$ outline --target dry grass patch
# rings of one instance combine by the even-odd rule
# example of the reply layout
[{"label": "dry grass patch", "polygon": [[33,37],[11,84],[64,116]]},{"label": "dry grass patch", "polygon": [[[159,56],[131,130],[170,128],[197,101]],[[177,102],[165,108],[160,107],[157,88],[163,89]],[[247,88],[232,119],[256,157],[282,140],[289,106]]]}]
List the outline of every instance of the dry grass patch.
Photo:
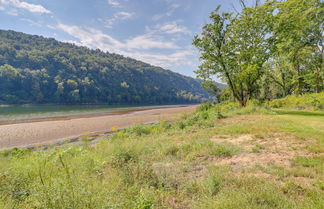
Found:
[{"label": "dry grass patch", "polygon": [[268,136],[253,135],[249,134],[236,136],[222,135],[211,138],[211,141],[216,142],[229,142],[234,144],[240,147],[244,150],[242,153],[232,156],[228,158],[220,159],[215,159],[217,164],[225,165],[229,165],[235,169],[242,169],[254,167],[256,165],[280,165],[286,167],[291,167],[291,162],[294,157],[302,155],[304,156],[313,155],[302,149],[303,144],[290,135],[285,133],[273,133]]}]

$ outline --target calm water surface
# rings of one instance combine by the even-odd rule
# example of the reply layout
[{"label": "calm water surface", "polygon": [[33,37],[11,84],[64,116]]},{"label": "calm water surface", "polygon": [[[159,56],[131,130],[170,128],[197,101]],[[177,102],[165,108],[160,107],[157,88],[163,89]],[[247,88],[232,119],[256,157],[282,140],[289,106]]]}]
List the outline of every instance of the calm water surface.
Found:
[{"label": "calm water surface", "polygon": [[0,106],[0,124],[12,123],[28,121],[52,119],[57,118],[70,118],[80,116],[84,116],[106,114],[110,114],[115,113],[121,111],[131,111],[135,110],[155,108],[164,107],[179,106],[177,105],[151,106],[119,106],[97,105],[43,105],[26,105],[22,106]]}]

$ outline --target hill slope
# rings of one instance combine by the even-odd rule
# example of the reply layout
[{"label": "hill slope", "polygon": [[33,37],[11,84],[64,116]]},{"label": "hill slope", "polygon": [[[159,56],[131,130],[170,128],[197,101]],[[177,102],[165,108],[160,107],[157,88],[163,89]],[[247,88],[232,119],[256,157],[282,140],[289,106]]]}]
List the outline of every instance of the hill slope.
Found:
[{"label": "hill slope", "polygon": [[126,104],[147,103],[179,103],[198,102],[207,94],[200,88],[200,84],[197,80],[182,75],[129,58],[126,58],[120,55],[103,52],[99,50],[93,50],[68,43],[59,42],[52,38],[48,38],[11,31],[0,30],[0,103],[112,103],[122,103]]}]

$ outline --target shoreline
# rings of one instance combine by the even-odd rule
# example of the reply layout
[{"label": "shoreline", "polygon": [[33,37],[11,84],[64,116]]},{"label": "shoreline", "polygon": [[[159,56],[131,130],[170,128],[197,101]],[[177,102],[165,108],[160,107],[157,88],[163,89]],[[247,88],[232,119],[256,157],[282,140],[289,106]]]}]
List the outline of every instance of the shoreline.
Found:
[{"label": "shoreline", "polygon": [[171,107],[164,107],[125,111],[121,112],[116,112],[113,114],[94,116],[94,115],[85,117],[83,116],[75,118],[55,120],[51,120],[0,125],[0,150],[9,150],[16,147],[23,148],[31,148],[40,147],[53,144],[53,146],[62,144],[66,142],[71,142],[78,141],[83,135],[94,136],[102,134],[109,134],[116,129],[122,129],[137,124],[153,123],[162,120],[173,120],[179,118],[182,114],[192,112],[196,109],[197,105],[181,105],[183,106]]},{"label": "shoreline", "polygon": [[182,104],[178,105],[171,105],[151,106],[143,106],[125,107],[125,109],[122,107],[118,109],[114,110],[113,109],[109,111],[103,112],[94,112],[74,114],[68,115],[44,117],[25,119],[21,119],[4,121],[0,120],[0,126],[3,125],[8,125],[26,123],[30,123],[47,121],[51,121],[68,120],[82,118],[88,118],[104,116],[126,114],[138,111],[142,111],[156,109],[160,109],[176,107],[183,107],[197,105],[195,104]]},{"label": "shoreline", "polygon": [[[43,150],[47,151],[59,146],[70,145],[81,145],[84,139],[85,134],[81,134],[73,136],[72,136],[65,138],[54,139],[54,140],[41,143],[32,144],[24,145],[17,147],[18,146],[2,148],[0,146],[0,152],[13,150],[16,149],[14,148],[31,150],[32,151]],[[90,145],[94,145],[100,142],[101,141],[107,140],[115,133],[126,128],[132,127],[130,126],[124,126],[126,127],[121,127],[114,130],[107,131],[107,130],[92,132],[86,134],[87,137],[86,140]],[[150,122],[142,123],[146,125],[154,124],[160,121],[154,121]]]}]

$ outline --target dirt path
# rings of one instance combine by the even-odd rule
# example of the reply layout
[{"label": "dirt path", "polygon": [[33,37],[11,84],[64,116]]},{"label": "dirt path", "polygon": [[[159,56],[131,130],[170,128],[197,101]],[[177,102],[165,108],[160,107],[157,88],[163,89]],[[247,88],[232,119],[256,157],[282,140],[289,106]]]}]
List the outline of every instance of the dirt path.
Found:
[{"label": "dirt path", "polygon": [[0,125],[0,150],[2,149],[16,147],[23,147],[59,141],[65,139],[82,135],[85,133],[100,132],[106,132],[111,131],[112,128],[122,128],[141,123],[147,123],[162,120],[172,120],[178,118],[183,113],[193,112],[197,106],[193,106],[177,107],[156,109],[140,111],[124,114],[85,118],[80,118],[68,120],[46,121],[27,123],[4,125]]}]

